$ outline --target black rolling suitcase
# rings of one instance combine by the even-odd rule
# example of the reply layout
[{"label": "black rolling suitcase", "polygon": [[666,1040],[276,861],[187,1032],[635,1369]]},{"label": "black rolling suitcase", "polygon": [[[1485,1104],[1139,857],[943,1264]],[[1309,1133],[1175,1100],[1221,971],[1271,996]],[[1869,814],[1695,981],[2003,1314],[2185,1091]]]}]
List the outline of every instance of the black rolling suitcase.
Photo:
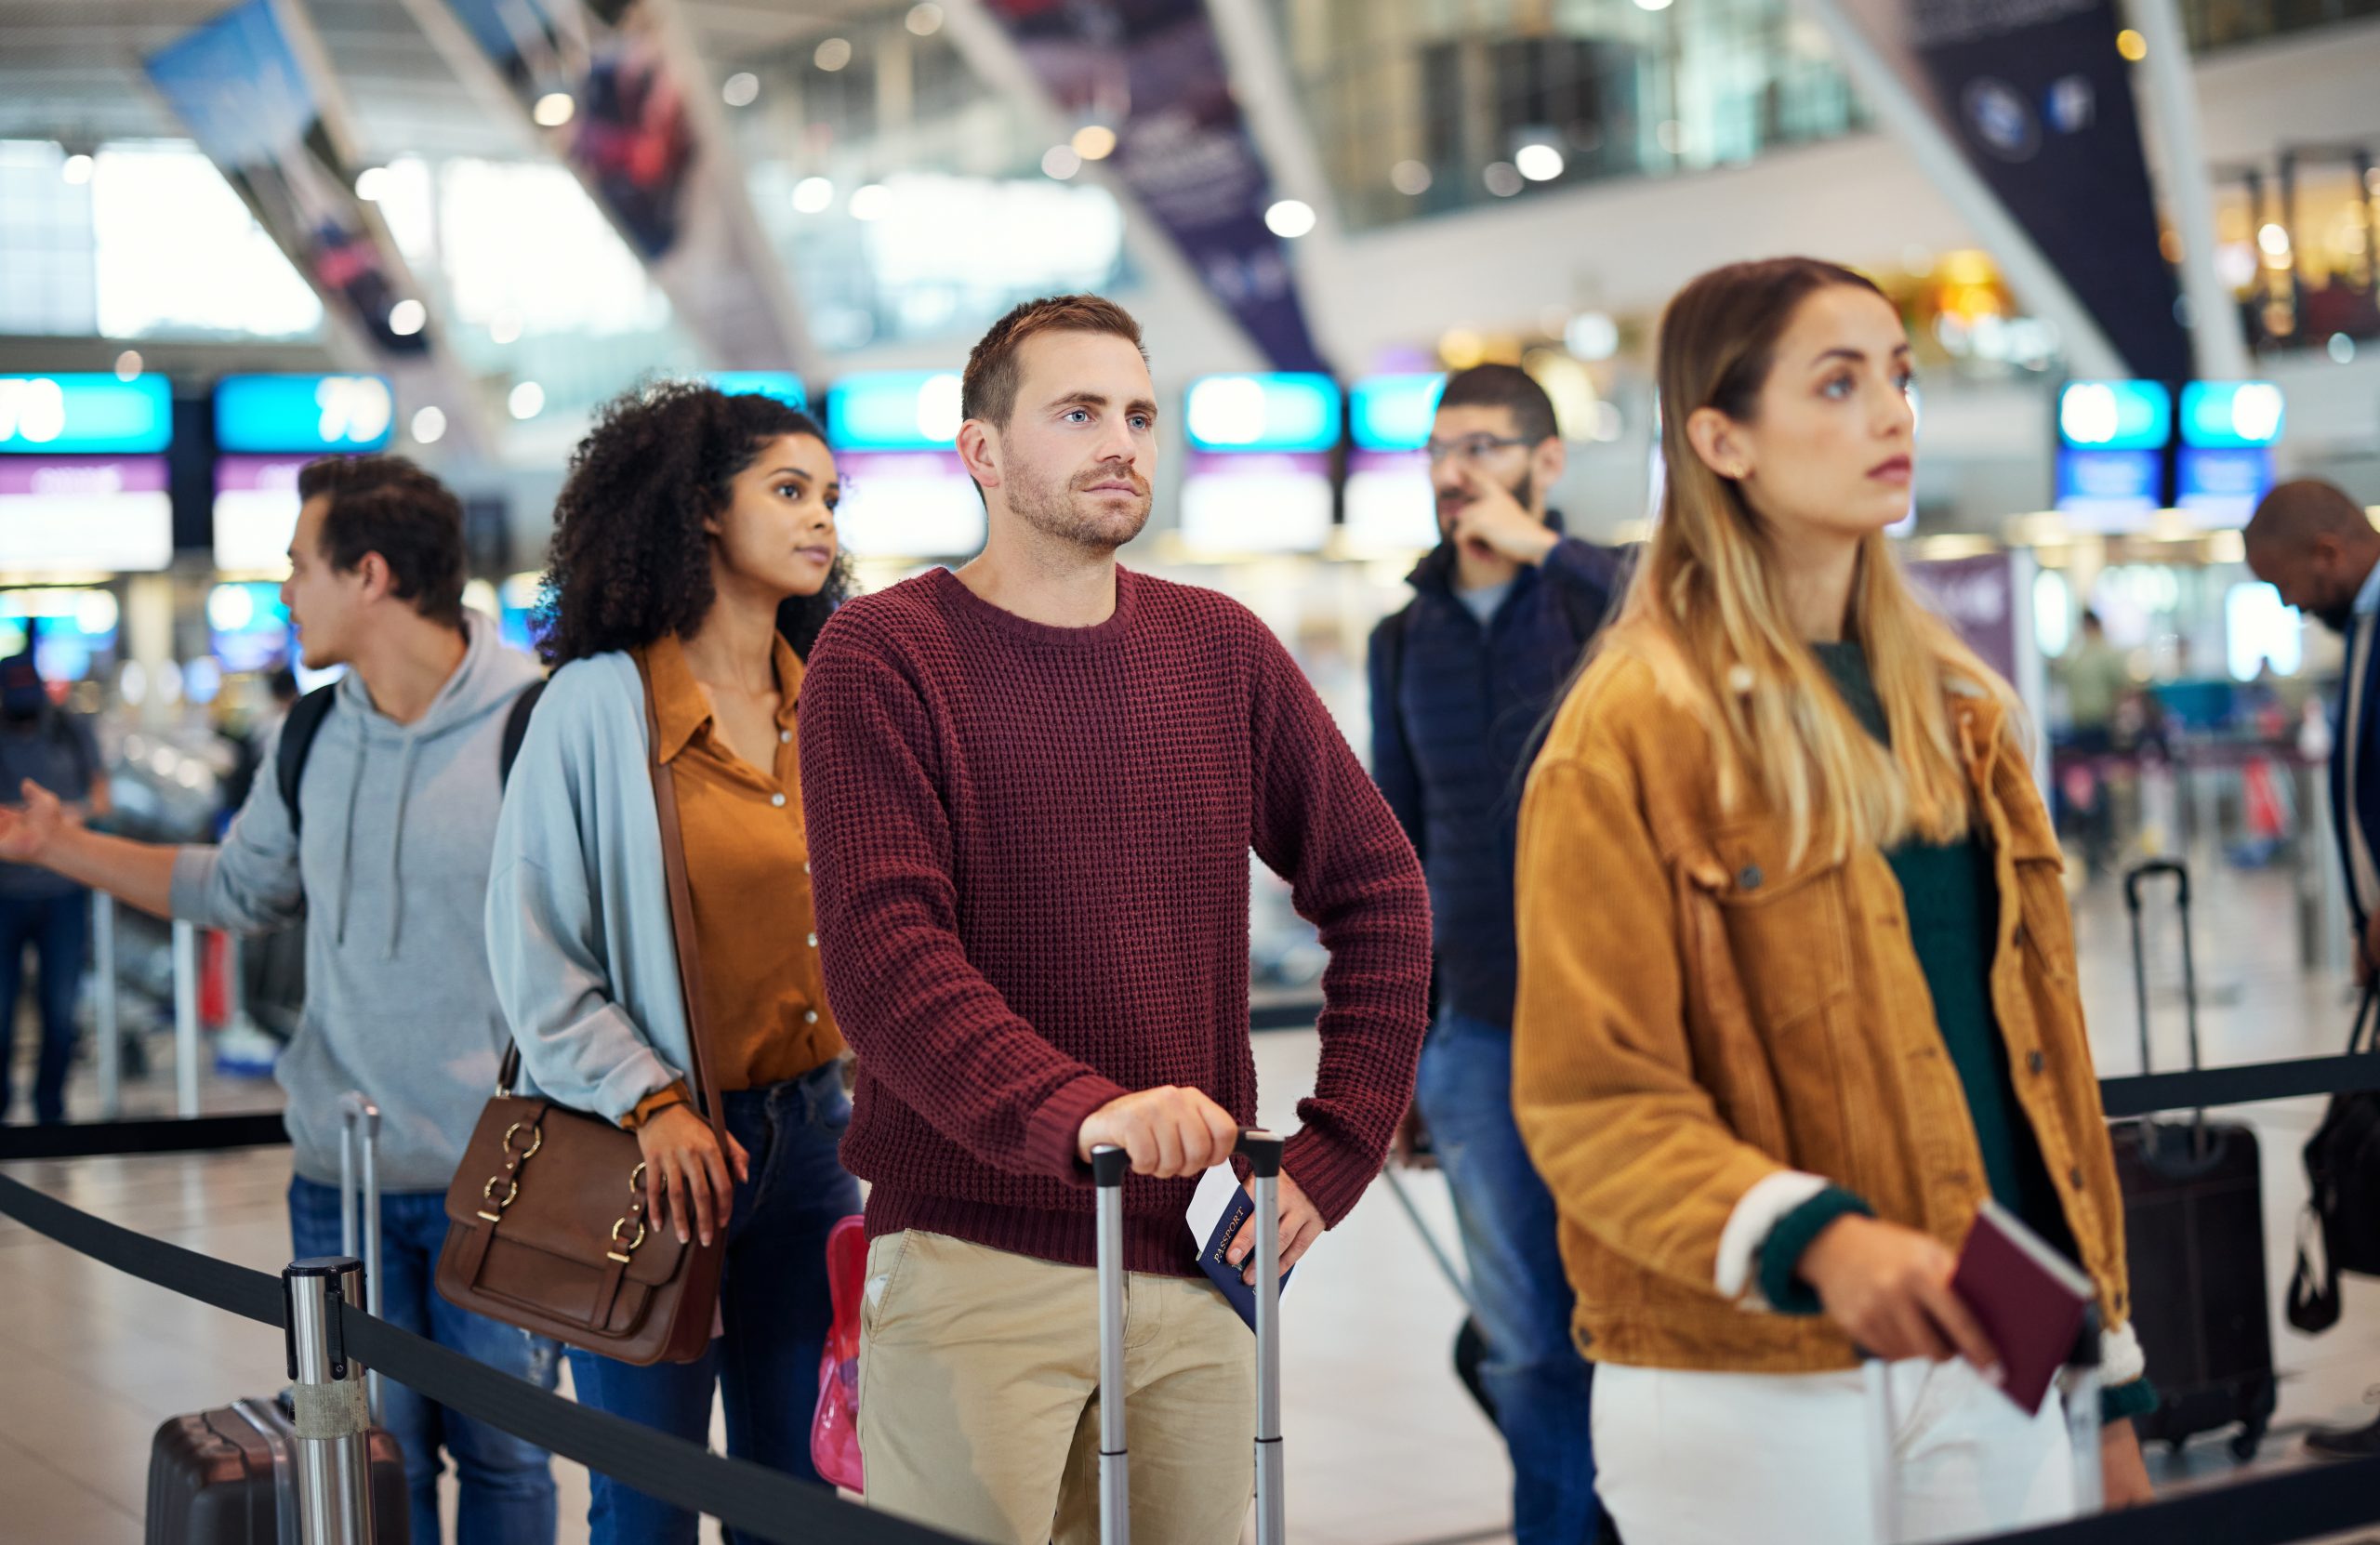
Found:
[{"label": "black rolling suitcase", "polygon": [[[2276,1400],[2258,1139],[2244,1124],[2207,1120],[2202,1110],[2188,1123],[2147,1118],[2112,1124],[2114,1156],[2124,1201],[2134,1325],[2162,1404],[2135,1424],[2144,1442],[2161,1440],[2176,1448],[2196,1434],[2236,1425],[2231,1449],[2242,1461],[2253,1457],[2269,1424]],[[2183,984],[2191,1068],[2199,1067],[2196,985],[2189,929],[2189,878],[2185,865],[2168,859],[2140,864],[2124,877],[2139,1005],[2143,1072],[2150,1071],[2148,986],[2142,931],[2142,883],[2168,876],[2175,881],[2182,941]]]},{"label": "black rolling suitcase", "polygon": [[[295,1438],[288,1411],[279,1401],[259,1398],[237,1401],[231,1406],[173,1418],[161,1427],[153,1439],[148,1487],[146,1531],[147,1545],[276,1545],[298,1537]],[[409,1502],[401,1447],[388,1433],[376,1428],[370,1435],[372,1504],[377,1545],[403,1545],[409,1537]]]}]

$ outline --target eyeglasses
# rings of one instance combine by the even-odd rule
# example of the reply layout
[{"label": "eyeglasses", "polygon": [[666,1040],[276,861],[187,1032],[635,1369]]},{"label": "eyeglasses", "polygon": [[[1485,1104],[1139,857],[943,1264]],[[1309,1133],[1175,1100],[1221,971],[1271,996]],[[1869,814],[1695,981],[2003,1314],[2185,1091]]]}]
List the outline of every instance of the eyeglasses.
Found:
[{"label": "eyeglasses", "polygon": [[1426,445],[1426,455],[1433,466],[1451,456],[1465,462],[1475,464],[1484,461],[1498,450],[1528,445],[1530,442],[1525,437],[1501,437],[1480,433],[1448,442],[1432,439]]}]

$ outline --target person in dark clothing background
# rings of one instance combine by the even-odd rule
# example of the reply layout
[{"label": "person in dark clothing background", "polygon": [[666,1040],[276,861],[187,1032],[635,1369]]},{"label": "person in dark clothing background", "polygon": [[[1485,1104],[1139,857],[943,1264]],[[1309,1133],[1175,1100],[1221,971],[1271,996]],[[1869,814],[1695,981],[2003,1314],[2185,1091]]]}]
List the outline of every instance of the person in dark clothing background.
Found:
[{"label": "person in dark clothing background", "polygon": [[1515,1472],[1514,1530],[1518,1545],[1577,1545],[1596,1538],[1597,1515],[1588,1421],[1590,1369],[1570,1340],[1571,1292],[1557,1248],[1554,1204],[1528,1159],[1512,1113],[1510,1033],[1517,973],[1514,915],[1514,842],[1520,794],[1540,726],[1622,584],[1620,555],[1567,535],[1546,498],[1566,463],[1552,400],[1523,370],[1491,363],[1451,376],[1439,401],[1428,446],[1442,541],[1408,576],[1416,597],[1375,629],[1369,650],[1374,775],[1425,865],[1434,919],[1437,1014],[1422,1054],[1415,1105],[1453,1195],[1488,1354],[1478,1370],[1506,1438]]},{"label": "person in dark clothing background", "polygon": [[[34,1118],[45,1125],[64,1120],[64,1089],[74,1050],[74,1016],[89,931],[89,893],[82,885],[31,865],[0,862],[0,1120],[5,1120],[11,1099],[16,1023],[28,950],[36,959],[41,1037],[33,1096]],[[108,777],[88,721],[51,700],[28,644],[26,652],[0,662],[0,804],[14,804],[20,783],[29,778],[57,791],[81,819],[105,815],[111,807]]]}]

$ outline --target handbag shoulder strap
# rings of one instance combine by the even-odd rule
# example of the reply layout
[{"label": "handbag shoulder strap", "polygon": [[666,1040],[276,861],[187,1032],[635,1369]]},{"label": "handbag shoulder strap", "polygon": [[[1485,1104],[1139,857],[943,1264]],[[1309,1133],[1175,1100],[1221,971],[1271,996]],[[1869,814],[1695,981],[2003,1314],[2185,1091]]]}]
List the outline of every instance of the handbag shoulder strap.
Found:
[{"label": "handbag shoulder strap", "polygon": [[661,737],[656,703],[647,661],[641,652],[635,655],[644,693],[647,718],[648,760],[654,788],[674,939],[683,997],[690,1055],[701,1110],[724,1145],[726,1138],[723,1107],[710,1059],[699,947],[695,930],[672,768],[660,755]]}]

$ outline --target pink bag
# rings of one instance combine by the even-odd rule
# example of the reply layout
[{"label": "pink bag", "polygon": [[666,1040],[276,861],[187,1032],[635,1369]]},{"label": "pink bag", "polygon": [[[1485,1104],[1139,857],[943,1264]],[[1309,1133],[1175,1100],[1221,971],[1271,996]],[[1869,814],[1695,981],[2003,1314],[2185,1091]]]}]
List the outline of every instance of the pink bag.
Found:
[{"label": "pink bag", "polygon": [[818,1399],[812,1432],[812,1460],[822,1480],[853,1494],[865,1493],[865,1480],[857,1431],[858,1367],[860,1339],[859,1310],[864,1291],[867,1244],[861,1216],[843,1217],[832,1229],[826,1247],[833,1319],[821,1358]]}]

